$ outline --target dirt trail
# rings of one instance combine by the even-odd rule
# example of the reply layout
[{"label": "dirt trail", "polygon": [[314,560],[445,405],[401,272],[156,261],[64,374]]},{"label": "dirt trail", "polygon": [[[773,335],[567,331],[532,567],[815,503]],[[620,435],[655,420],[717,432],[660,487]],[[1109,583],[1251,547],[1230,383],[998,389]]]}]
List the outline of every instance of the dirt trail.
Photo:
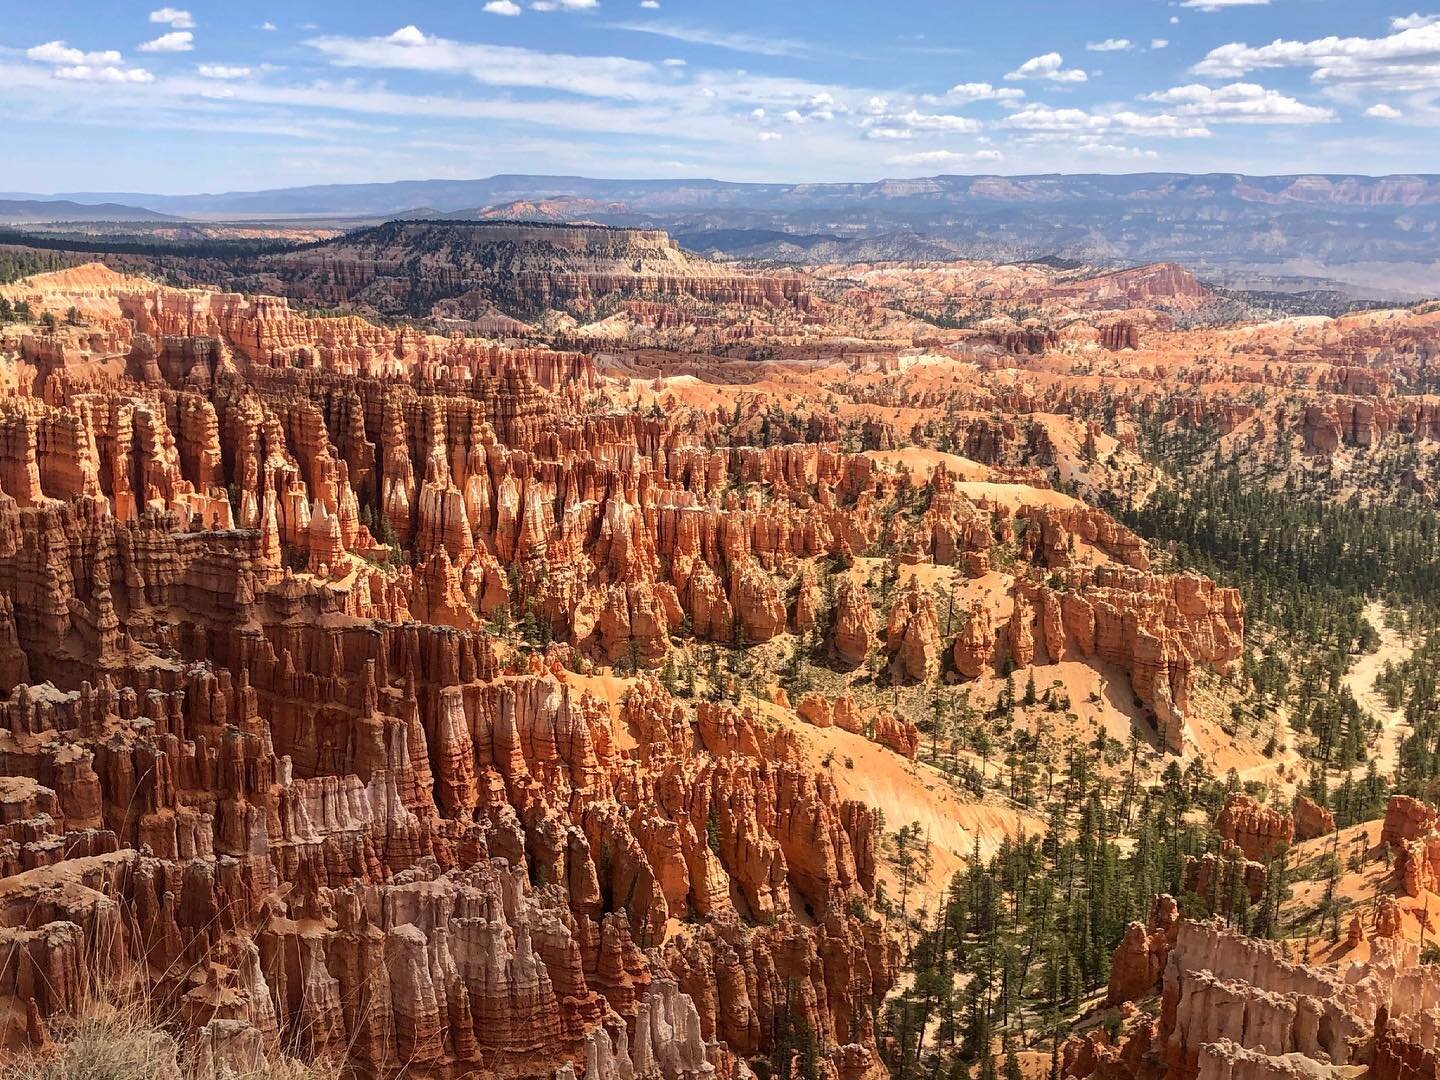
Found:
[{"label": "dirt trail", "polygon": [[1382,775],[1392,775],[1396,766],[1402,727],[1406,727],[1402,710],[1390,708],[1384,697],[1375,690],[1375,680],[1386,664],[1402,662],[1412,654],[1414,646],[1403,634],[1386,626],[1384,604],[1373,600],[1365,608],[1365,616],[1379,632],[1381,644],[1375,652],[1361,656],[1344,675],[1343,683],[1351,692],[1361,707],[1381,721],[1382,731],[1372,749],[1377,768]]}]

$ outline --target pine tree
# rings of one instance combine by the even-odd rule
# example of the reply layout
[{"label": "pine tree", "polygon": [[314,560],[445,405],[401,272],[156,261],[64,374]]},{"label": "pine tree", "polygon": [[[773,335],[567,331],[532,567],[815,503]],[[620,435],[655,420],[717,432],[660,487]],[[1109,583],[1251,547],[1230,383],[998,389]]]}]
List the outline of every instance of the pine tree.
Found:
[{"label": "pine tree", "polygon": [[1004,1071],[1004,1080],[1025,1080],[1024,1075],[1019,1063],[1013,1040],[1007,1038],[1005,1048]]}]

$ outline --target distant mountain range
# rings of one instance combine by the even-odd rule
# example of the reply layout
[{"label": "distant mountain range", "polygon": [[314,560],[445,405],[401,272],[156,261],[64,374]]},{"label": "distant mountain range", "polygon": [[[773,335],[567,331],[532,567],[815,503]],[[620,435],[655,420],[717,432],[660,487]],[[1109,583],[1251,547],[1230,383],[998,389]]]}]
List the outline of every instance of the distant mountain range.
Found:
[{"label": "distant mountain range", "polygon": [[103,203],[85,203],[69,200],[42,200],[23,197],[11,198],[0,198],[0,223],[15,225],[45,224],[59,222],[161,222],[178,220],[173,216],[138,206],[107,202]]},{"label": "distant mountain range", "polygon": [[[714,255],[810,263],[847,260],[987,258],[1009,260],[1055,257],[1111,265],[1174,260],[1234,286],[1301,289],[1342,285],[1354,296],[1399,298],[1440,295],[1440,175],[1370,176],[1142,173],[1125,175],[943,176],[858,183],[778,184],[510,175],[473,180],[425,180],[189,195],[100,192],[44,196],[170,215],[215,219],[331,219],[364,225],[391,218],[582,222],[666,229],[692,249]],[[40,197],[0,193],[0,200]]]},{"label": "distant mountain range", "polygon": [[0,192],[2,199],[54,199],[123,204],[176,215],[273,215],[392,216],[415,210],[446,213],[533,200],[578,199],[600,204],[623,204],[634,212],[745,208],[758,211],[848,210],[871,205],[916,212],[945,207],[1077,203],[1234,203],[1278,206],[1411,207],[1440,205],[1440,175],[1328,175],[1250,176],[1238,174],[1141,173],[1120,175],[1086,174],[943,176],[855,183],[771,184],[705,180],[620,180],[538,175],[501,175],[477,180],[421,180],[384,183],[325,185],[215,194],[167,195],[126,192],[93,192],[44,195]]}]

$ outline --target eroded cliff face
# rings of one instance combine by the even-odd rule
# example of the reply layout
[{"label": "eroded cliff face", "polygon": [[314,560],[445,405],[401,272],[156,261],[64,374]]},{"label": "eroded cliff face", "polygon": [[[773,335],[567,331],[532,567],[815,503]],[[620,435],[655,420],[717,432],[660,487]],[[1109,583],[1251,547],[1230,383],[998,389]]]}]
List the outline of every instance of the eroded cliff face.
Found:
[{"label": "eroded cliff face", "polygon": [[1410,796],[1399,795],[1389,798],[1382,828],[1381,842],[1389,847],[1395,857],[1396,874],[1404,896],[1419,897],[1427,892],[1440,892],[1440,810]]},{"label": "eroded cliff face", "polygon": [[[730,705],[682,705],[645,677],[603,700],[588,690],[576,649],[597,657],[661,654],[685,617],[701,635],[764,641],[788,626],[775,566],[830,542],[823,516],[783,524],[697,495],[737,472],[784,481],[786,455],[711,450],[655,419],[578,408],[594,377],[585,357],[385,333],[354,320],[306,320],[271,302],[158,288],[95,270],[44,283],[42,294],[84,307],[105,335],[20,353],[38,392],[0,405],[6,452],[0,479],[0,667],[15,693],[4,704],[3,987],[39,1030],[119,971],[181,1017],[191,1054],[211,1073],[278,1051],[347,1058],[362,1071],[442,1076],[499,1063],[521,1075],[692,1077],[744,1073],[743,1058],[771,1052],[780,1014],[809,1023],[833,1073],[859,1077],[878,1071],[872,1013],[893,980],[897,956],[880,921],[859,919],[875,886],[875,818]],[[526,662],[479,627],[501,605],[565,638]],[[823,463],[842,484],[850,466],[834,454]],[[404,543],[412,566],[383,541]]]},{"label": "eroded cliff face", "polygon": [[[421,1075],[504,1061],[531,1076],[600,1059],[647,1076],[733,1075],[737,1056],[769,1052],[777,1009],[794,1009],[847,1062],[875,1062],[871,1011],[893,980],[897,955],[880,926],[851,913],[874,887],[872,813],[755,736],[753,719],[727,705],[690,711],[644,680],[625,699],[621,716],[558,673],[501,674],[485,642],[448,636],[419,647],[413,634],[332,635],[336,667],[299,677],[291,664],[241,663],[239,676],[206,662],[189,662],[68,693],[23,687],[1,707],[7,729],[3,905],[4,992],[46,1016],[72,1011],[108,975],[150,976],[150,994],[177,1010],[201,1047],[225,1020],[253,1032],[265,1049],[345,1057],[361,1068]],[[236,658],[266,635],[254,628],[231,635]]]},{"label": "eroded cliff face", "polygon": [[[1428,927],[1428,912],[1418,898],[1434,886],[1425,845],[1434,843],[1437,810],[1414,798],[1399,795],[1390,799],[1380,836],[1397,853],[1391,882],[1400,896],[1383,892],[1350,919],[1349,937],[1330,966],[1297,960],[1299,941],[1272,943],[1232,931],[1219,919],[1198,921],[1176,918],[1174,901],[1158,896],[1149,925],[1134,922],[1114,955],[1108,1002],[1135,1002],[1160,991],[1159,1017],[1127,1014],[1124,1037],[1113,1043],[1102,1031],[1071,1039],[1063,1049],[1064,1076],[1102,1080],[1277,1080],[1302,1077],[1321,1080],[1362,1077],[1419,1080],[1440,1074],[1440,968],[1421,962],[1415,925]],[[1227,801],[1217,825],[1242,866],[1246,854],[1262,856],[1289,835],[1289,818],[1238,795]]]},{"label": "eroded cliff face", "polygon": [[798,307],[808,302],[803,279],[795,274],[755,274],[725,268],[684,250],[661,231],[533,223],[436,221],[432,222],[392,222],[302,250],[263,258],[252,275],[255,287],[329,304],[360,304],[384,313],[427,314],[437,305],[447,318],[470,319],[487,316],[495,309],[529,318],[552,309],[589,317],[607,314],[606,306],[628,299],[689,300],[745,307]]},{"label": "eroded cliff face", "polygon": [[[1360,1076],[1420,1078],[1435,1075],[1437,1064],[1437,1023],[1440,1019],[1440,973],[1431,965],[1419,965],[1416,943],[1376,932],[1369,959],[1340,968],[1310,966],[1290,960],[1284,947],[1231,931],[1220,922],[1180,921],[1174,928],[1164,964],[1160,1018],[1135,1022],[1119,1045],[1112,1045],[1103,1033],[1070,1039],[1063,1054],[1065,1076],[1109,1080],[1223,1080],[1230,1078],[1339,1078]],[[1136,923],[1117,957],[1117,972],[1135,972],[1138,987],[1141,925]]]},{"label": "eroded cliff face", "polygon": [[[1240,653],[1244,619],[1238,595],[1197,576],[1152,574],[1143,543],[1098,509],[1020,483],[967,483],[942,464],[921,476],[825,439],[750,446],[728,409],[630,408],[584,355],[300,316],[273,298],[166,288],[92,267],[16,285],[41,310],[79,310],[88,325],[11,339],[14,395],[0,402],[0,673],[14,690],[0,706],[3,764],[0,913],[5,995],[39,1024],[75,1005],[107,972],[126,972],[182,1017],[189,1051],[213,1070],[277,1051],[348,1056],[371,1073],[446,1076],[499,1063],[516,1076],[743,1076],[745,1058],[773,1053],[782,1019],[803,1020],[836,1080],[879,1076],[873,1013],[895,978],[897,947],[872,909],[879,828],[876,808],[844,797],[787,734],[741,706],[674,698],[647,674],[691,641],[760,644],[831,621],[825,646],[850,665],[888,656],[896,680],[935,679],[949,655],[961,678],[997,664],[1076,660],[1116,665],[1179,749],[1194,668],[1225,669]],[[888,549],[987,579],[968,620],[942,635],[935,597],[913,583],[893,597],[873,596],[857,567]],[[920,732],[884,710],[870,718],[877,743],[913,758]],[[867,725],[840,700],[801,708],[849,731]],[[502,617],[517,632],[500,641],[484,628]]]}]

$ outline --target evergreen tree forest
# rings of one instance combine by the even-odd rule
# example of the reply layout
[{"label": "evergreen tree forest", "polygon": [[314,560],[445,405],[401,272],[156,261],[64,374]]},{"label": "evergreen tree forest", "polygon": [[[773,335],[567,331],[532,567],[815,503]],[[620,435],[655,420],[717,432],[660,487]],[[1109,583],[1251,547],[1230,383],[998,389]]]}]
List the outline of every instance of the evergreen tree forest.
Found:
[{"label": "evergreen tree forest", "polygon": [[1328,790],[1319,779],[1311,785],[1344,824],[1376,816],[1384,804],[1372,776],[1362,797],[1351,770],[1364,763],[1379,726],[1360,709],[1340,680],[1358,654],[1375,650],[1379,635],[1362,613],[1368,601],[1381,600],[1393,625],[1421,642],[1406,661],[1386,665],[1378,684],[1391,708],[1403,709],[1405,720],[1392,790],[1434,798],[1440,790],[1440,706],[1434,693],[1440,672],[1440,514],[1426,500],[1330,500],[1321,492],[1267,488],[1232,464],[1206,471],[1193,453],[1193,441],[1156,436],[1142,441],[1151,460],[1173,476],[1185,475],[1188,483],[1164,485],[1139,509],[1115,511],[1127,526],[1165,549],[1179,566],[1193,568],[1240,589],[1245,599],[1250,646],[1244,667],[1258,712],[1287,711],[1321,770],[1342,774]]},{"label": "evergreen tree forest", "polygon": [[[1052,1046],[1096,1005],[1109,979],[1111,957],[1129,922],[1148,920],[1156,894],[1176,896],[1183,914],[1200,919],[1216,913],[1238,930],[1276,938],[1288,932],[1282,912],[1293,874],[1284,853],[1270,862],[1264,895],[1252,902],[1238,867],[1225,865],[1211,823],[1227,793],[1240,787],[1236,776],[1219,782],[1196,763],[1185,769],[1172,761],[1156,786],[1110,783],[1101,769],[1104,745],[1072,746],[1063,767],[1035,800],[1047,819],[1044,833],[1003,842],[992,858],[983,858],[978,848],[933,910],[916,904],[910,892],[922,872],[924,842],[917,825],[896,832],[891,853],[902,895],[881,898],[882,910],[902,921],[909,939],[908,963],[914,980],[888,1003],[881,1020],[894,1076],[998,1076],[1016,1044]],[[1192,869],[1209,855],[1221,871],[1209,874],[1203,896],[1186,887],[1196,881]]]},{"label": "evergreen tree forest", "polygon": [[[1058,1075],[1058,1045],[1078,1022],[1115,1023],[1114,1014],[1101,1008],[1113,953],[1130,921],[1148,921],[1154,896],[1168,892],[1186,917],[1218,916],[1242,932],[1272,939],[1340,934],[1340,905],[1334,897],[1340,852],[1307,867],[1284,848],[1267,865],[1263,892],[1252,896],[1239,857],[1223,853],[1212,823],[1228,791],[1265,795],[1258,784],[1209,775],[1201,763],[1167,765],[1157,781],[1136,778],[1140,743],[1121,746],[1105,736],[1055,751],[1014,725],[1016,710],[1070,708],[1050,689],[1011,679],[991,707],[975,708],[967,695],[938,693],[921,755],[978,795],[991,791],[1045,817],[1044,833],[1005,842],[990,859],[977,851],[931,910],[912,896],[923,839],[916,830],[892,833],[890,855],[903,895],[882,898],[881,908],[907,926],[911,976],[880,1017],[888,1064],[897,1078],[997,1078],[1016,1070],[1016,1047],[1052,1052],[1051,1075]],[[1169,476],[1142,505],[1106,507],[1150,543],[1167,570],[1192,569],[1239,589],[1246,604],[1247,650],[1231,685],[1238,693],[1226,731],[1246,729],[1268,739],[1266,755],[1289,741],[1310,764],[1300,790],[1333,813],[1339,829],[1383,816],[1386,797],[1398,790],[1436,799],[1440,789],[1440,517],[1423,499],[1335,499],[1320,485],[1257,482],[1253,467],[1215,461],[1213,432],[1170,433],[1152,425],[1140,440],[1147,461]],[[1379,646],[1378,629],[1365,616],[1372,601],[1382,601],[1394,627],[1420,643],[1407,660],[1384,667],[1376,689],[1406,717],[1394,778],[1376,767],[1379,721],[1357,701],[1344,679],[1356,659]],[[1298,926],[1288,898],[1302,876],[1328,878],[1317,921]],[[961,749],[982,760],[979,772],[959,756]]]}]

